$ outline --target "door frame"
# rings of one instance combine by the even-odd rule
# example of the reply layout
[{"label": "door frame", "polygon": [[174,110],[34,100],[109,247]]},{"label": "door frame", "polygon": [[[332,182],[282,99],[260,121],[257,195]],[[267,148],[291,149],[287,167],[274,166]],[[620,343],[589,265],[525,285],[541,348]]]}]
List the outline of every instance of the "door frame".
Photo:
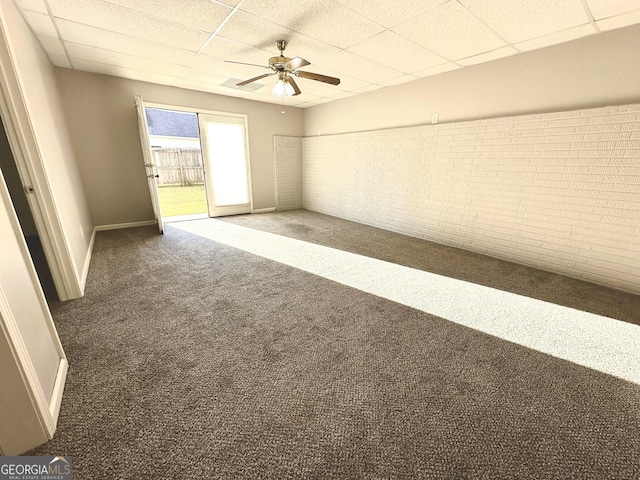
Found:
[{"label": "door frame", "polygon": [[[250,213],[254,213],[253,202],[252,177],[249,135],[248,130],[248,115],[236,113],[189,107],[180,106],[151,102],[144,102],[145,107],[169,110],[208,115],[234,117],[243,119],[245,139],[245,153],[247,165],[248,177],[249,204]],[[205,190],[207,182],[206,177],[208,174],[204,160],[204,152],[203,155],[203,165],[205,176]],[[202,143],[202,137],[199,133],[199,139]],[[211,212],[208,211],[207,215],[211,216]],[[209,210],[208,205],[207,201],[207,209]]]},{"label": "door frame", "polygon": [[21,79],[15,66],[15,51],[4,30],[5,20],[3,16],[0,20],[0,92],[0,113],[10,147],[21,178],[40,238],[60,301],[81,297],[83,293],[82,280],[76,276],[76,265],[65,237],[44,167],[41,153],[32,124],[26,98],[24,94]]}]

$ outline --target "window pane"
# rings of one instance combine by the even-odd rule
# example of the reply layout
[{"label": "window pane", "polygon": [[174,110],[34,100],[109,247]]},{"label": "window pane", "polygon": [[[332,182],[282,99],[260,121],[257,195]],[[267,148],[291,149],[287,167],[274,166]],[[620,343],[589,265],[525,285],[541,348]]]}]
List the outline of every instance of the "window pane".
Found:
[{"label": "window pane", "polygon": [[244,127],[239,125],[216,123],[207,123],[207,141],[211,163],[211,172],[216,206],[225,206],[249,203],[246,161],[244,143]]}]

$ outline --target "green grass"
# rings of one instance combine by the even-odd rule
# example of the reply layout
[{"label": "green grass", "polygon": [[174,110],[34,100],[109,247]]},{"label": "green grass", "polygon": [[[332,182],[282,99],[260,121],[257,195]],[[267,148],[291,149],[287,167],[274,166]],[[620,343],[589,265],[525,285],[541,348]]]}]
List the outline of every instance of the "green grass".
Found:
[{"label": "green grass", "polygon": [[158,188],[160,201],[161,212],[163,217],[203,213],[207,213],[206,197],[204,185],[195,185],[191,186],[162,186]]}]

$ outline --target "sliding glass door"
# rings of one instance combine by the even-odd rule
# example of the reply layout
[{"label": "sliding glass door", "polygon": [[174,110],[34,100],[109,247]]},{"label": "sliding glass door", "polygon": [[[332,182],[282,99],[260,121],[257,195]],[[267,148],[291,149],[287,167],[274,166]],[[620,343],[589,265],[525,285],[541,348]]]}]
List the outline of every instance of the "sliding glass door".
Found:
[{"label": "sliding glass door", "polygon": [[205,178],[209,215],[213,217],[246,213],[251,213],[250,173],[249,168],[246,127],[246,118],[242,116],[233,116],[204,114],[200,113],[198,117],[205,171]]}]

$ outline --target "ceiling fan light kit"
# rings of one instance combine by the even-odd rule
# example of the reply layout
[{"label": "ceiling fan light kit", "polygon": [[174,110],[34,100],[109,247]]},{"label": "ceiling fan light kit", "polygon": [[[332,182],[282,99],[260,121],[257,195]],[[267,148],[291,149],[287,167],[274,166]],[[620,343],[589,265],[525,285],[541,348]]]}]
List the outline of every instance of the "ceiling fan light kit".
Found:
[{"label": "ceiling fan light kit", "polygon": [[276,74],[278,75],[278,79],[272,91],[272,94],[279,97],[290,96],[295,96],[302,93],[293,77],[299,77],[335,85],[340,84],[340,79],[311,72],[299,70],[301,68],[310,65],[310,62],[300,57],[290,58],[284,56],[284,51],[288,42],[285,40],[277,40],[276,46],[280,52],[279,56],[271,57],[268,62],[268,66],[264,66],[253,64],[249,64],[241,62],[227,61],[229,63],[235,63],[260,67],[270,69],[270,73],[263,74],[244,81],[237,84],[239,87],[267,77]]}]

